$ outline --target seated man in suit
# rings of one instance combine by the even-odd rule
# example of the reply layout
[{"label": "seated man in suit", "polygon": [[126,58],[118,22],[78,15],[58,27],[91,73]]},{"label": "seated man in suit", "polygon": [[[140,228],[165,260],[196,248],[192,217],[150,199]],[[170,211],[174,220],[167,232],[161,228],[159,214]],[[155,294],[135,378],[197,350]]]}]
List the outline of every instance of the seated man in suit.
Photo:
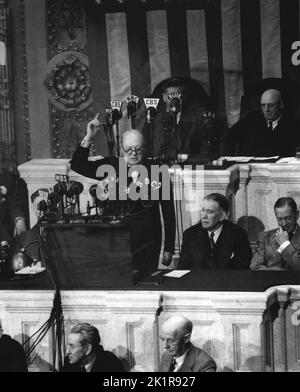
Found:
[{"label": "seated man in suit", "polygon": [[295,120],[286,110],[281,92],[277,89],[268,89],[262,93],[260,100],[261,112],[255,111],[250,112],[245,118],[241,120],[231,127],[227,133],[225,144],[225,151],[226,155],[248,156],[294,156],[299,141],[298,130],[298,126]]},{"label": "seated man in suit", "polygon": [[79,323],[72,328],[68,338],[68,347],[62,372],[120,372],[124,371],[121,361],[112,353],[108,351],[105,351],[100,343],[101,339],[97,328],[88,323]]},{"label": "seated man in suit", "polygon": [[179,263],[177,269],[244,269],[249,268],[252,254],[246,231],[239,226],[226,219],[229,208],[229,204],[226,197],[218,193],[211,193],[205,197],[201,213],[201,222],[184,231]]},{"label": "seated man in suit", "polygon": [[282,197],[277,200],[274,206],[275,215],[279,226],[279,228],[264,232],[259,234],[259,244],[257,252],[254,254],[250,268],[254,270],[300,270],[300,229],[297,223],[299,212],[295,200],[290,197]]},{"label": "seated man in suit", "polygon": [[[10,240],[14,236],[20,234],[26,230],[25,215],[22,206],[22,201],[20,199],[17,187],[17,182],[14,177],[8,173],[0,173],[0,222],[1,232],[6,232],[6,238],[2,238],[5,240]],[[5,235],[1,235],[1,237],[5,237]]]},{"label": "seated man in suit", "polygon": [[[168,78],[161,82],[154,90],[152,96],[160,98],[157,110],[157,114],[153,119],[151,125],[145,122],[140,125],[148,146],[152,146],[151,133],[153,130],[153,155],[158,156],[161,154],[170,158],[176,158],[178,153],[199,155],[202,158],[219,157],[221,140],[223,136],[223,129],[215,117],[215,113],[207,110],[207,96],[205,91],[201,84],[195,80],[187,78]],[[144,122],[146,117],[141,110],[140,117],[143,113]]]},{"label": "seated man in suit", "polygon": [[193,325],[191,321],[182,315],[176,315],[167,319],[162,325],[161,330],[160,338],[164,343],[165,350],[162,356],[159,368],[160,372],[216,372],[216,363],[205,351],[193,345],[190,341]]},{"label": "seated man in suit", "polygon": [[0,372],[26,372],[28,371],[27,367],[26,356],[23,348],[21,344],[10,336],[3,333],[2,322],[0,318]]}]

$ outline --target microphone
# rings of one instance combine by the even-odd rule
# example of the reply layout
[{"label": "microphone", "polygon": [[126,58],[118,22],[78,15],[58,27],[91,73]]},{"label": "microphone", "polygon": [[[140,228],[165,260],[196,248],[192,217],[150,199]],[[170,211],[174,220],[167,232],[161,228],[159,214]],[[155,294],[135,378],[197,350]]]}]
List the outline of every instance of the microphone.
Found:
[{"label": "microphone", "polygon": [[81,194],[84,188],[81,182],[73,181],[70,186],[67,190],[66,194],[68,198],[72,198],[74,196],[79,196],[79,194]]},{"label": "microphone", "polygon": [[127,105],[127,115],[128,119],[132,117],[139,108],[139,99],[137,96],[133,95],[126,97]]},{"label": "microphone", "polygon": [[152,119],[154,118],[157,112],[157,107],[159,102],[159,98],[144,98],[144,101],[147,111],[146,119],[147,117],[147,123],[150,124]]},{"label": "microphone", "polygon": [[95,199],[96,199],[96,192],[97,184],[93,184],[89,189],[89,192],[92,198]]},{"label": "microphone", "polygon": [[122,118],[122,110],[121,112],[122,105],[122,101],[111,101],[111,107],[112,111],[111,113],[111,117],[113,124],[118,121]]},{"label": "microphone", "polygon": [[172,92],[174,93],[169,93],[167,96],[167,104],[170,112],[174,114],[181,112],[182,94],[177,92]]},{"label": "microphone", "polygon": [[215,125],[216,113],[211,111],[204,111],[201,115],[200,119],[201,123],[205,128],[209,128],[214,126]]},{"label": "microphone", "polygon": [[55,196],[61,197],[66,194],[67,190],[67,188],[65,184],[66,183],[60,182],[59,182],[54,185],[53,190]]},{"label": "microphone", "polygon": [[48,207],[47,204],[48,203],[44,200],[41,200],[37,205],[37,210],[41,212],[46,212]]}]

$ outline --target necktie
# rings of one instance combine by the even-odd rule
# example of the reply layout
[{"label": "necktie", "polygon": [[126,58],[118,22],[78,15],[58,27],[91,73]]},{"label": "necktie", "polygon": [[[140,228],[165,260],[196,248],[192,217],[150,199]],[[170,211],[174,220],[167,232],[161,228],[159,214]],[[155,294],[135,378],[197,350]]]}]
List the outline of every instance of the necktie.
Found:
[{"label": "necktie", "polygon": [[213,233],[215,232],[211,232],[208,236],[209,242],[209,254],[207,254],[205,264],[205,268],[211,269],[215,269],[216,267],[216,248],[215,243],[213,239],[215,234]]},{"label": "necktie", "polygon": [[173,372],[175,368],[176,364],[176,360],[174,356],[173,358],[170,365],[168,373],[169,372]]},{"label": "necktie", "polygon": [[215,234],[213,233],[215,232],[211,232],[209,236],[210,247],[213,254],[215,251],[215,245],[214,238],[213,240]]},{"label": "necktie", "polygon": [[269,130],[272,131],[273,131],[272,121],[268,121],[268,124],[267,125]]}]

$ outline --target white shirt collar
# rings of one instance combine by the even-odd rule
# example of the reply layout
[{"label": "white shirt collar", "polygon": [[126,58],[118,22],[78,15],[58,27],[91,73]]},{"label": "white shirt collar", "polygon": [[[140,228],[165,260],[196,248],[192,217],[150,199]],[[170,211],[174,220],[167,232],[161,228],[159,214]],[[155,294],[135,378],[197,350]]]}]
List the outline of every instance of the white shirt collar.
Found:
[{"label": "white shirt collar", "polygon": [[186,356],[189,349],[188,347],[187,349],[182,355],[178,357],[174,357],[174,358],[176,362],[175,368],[174,368],[173,372],[178,372],[182,366],[184,362]]},{"label": "white shirt collar", "polygon": [[[274,131],[275,127],[279,124],[278,123],[282,116],[278,117],[275,121],[272,121],[272,128]],[[266,122],[269,123],[269,122],[270,121]]]},{"label": "white shirt collar", "polygon": [[94,355],[89,362],[84,365],[86,372],[91,372],[91,370],[93,366],[96,359],[96,355]]},{"label": "white shirt collar", "polygon": [[[213,239],[214,243],[216,243],[221,233],[223,227],[223,223],[219,228],[214,231],[213,232],[214,232],[214,236]],[[209,237],[212,232],[213,231],[210,231],[208,230],[208,235]]]}]

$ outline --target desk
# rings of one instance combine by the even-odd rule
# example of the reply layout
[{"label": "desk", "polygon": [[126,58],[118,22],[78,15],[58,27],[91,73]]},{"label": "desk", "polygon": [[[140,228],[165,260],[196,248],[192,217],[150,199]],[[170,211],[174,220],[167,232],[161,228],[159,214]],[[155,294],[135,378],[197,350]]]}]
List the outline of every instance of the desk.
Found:
[{"label": "desk", "polygon": [[[285,272],[239,271],[194,271],[182,279],[166,278],[159,286],[143,286],[125,287],[108,290],[62,290],[61,294],[66,332],[79,320],[89,322],[98,328],[105,348],[111,350],[126,362],[129,369],[133,371],[153,371],[157,369],[160,356],[163,349],[159,341],[159,325],[171,314],[182,313],[194,322],[192,341],[210,353],[217,362],[219,371],[233,371],[300,370],[298,358],[295,354],[300,346],[299,334],[299,326],[291,324],[294,303],[299,303],[300,297],[299,274]],[[3,319],[5,332],[19,340],[31,335],[48,319],[52,306],[54,291],[46,272],[32,280],[30,288],[29,280],[20,282],[0,282],[0,315]],[[32,357],[30,367],[30,371],[51,370],[52,356],[52,336],[49,332]],[[155,315],[161,296],[163,300],[163,311],[158,319]],[[285,369],[282,353],[289,352]],[[228,287],[231,282],[235,282],[234,287]],[[286,328],[282,329],[283,320]],[[293,350],[286,350],[292,346]]]}]

